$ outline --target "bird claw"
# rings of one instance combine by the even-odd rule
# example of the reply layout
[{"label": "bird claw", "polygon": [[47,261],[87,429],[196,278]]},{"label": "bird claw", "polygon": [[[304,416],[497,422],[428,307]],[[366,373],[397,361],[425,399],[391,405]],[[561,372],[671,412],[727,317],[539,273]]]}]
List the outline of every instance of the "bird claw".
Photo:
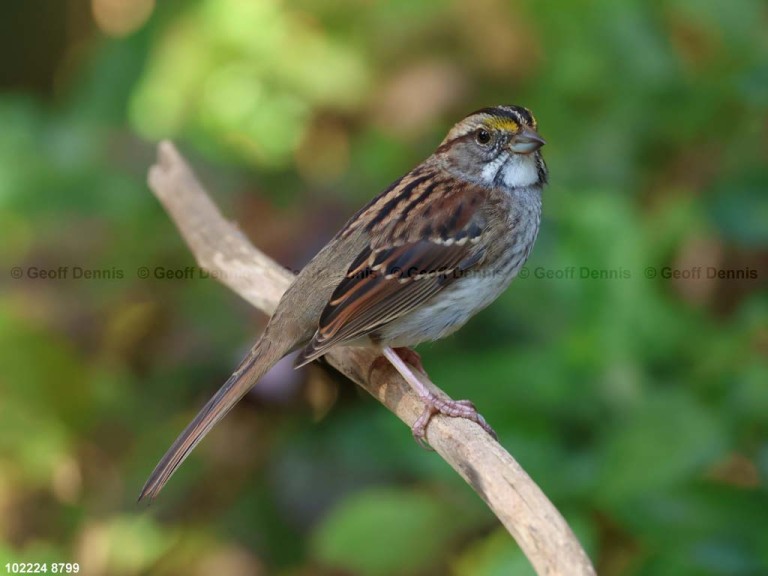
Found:
[{"label": "bird claw", "polygon": [[426,438],[426,431],[429,423],[434,415],[439,413],[449,417],[462,418],[475,422],[493,438],[498,439],[496,434],[486,421],[477,411],[473,403],[468,400],[454,400],[437,395],[430,391],[413,373],[405,363],[409,364],[414,368],[426,374],[422,365],[420,356],[410,348],[401,347],[399,348],[384,348],[384,355],[376,359],[371,367],[371,372],[381,366],[381,362],[386,361],[393,365],[414,391],[418,394],[425,406],[423,411],[412,426],[412,434],[417,443],[425,449],[432,449]]},{"label": "bird claw", "polygon": [[468,400],[447,400],[433,395],[421,398],[425,404],[424,410],[412,427],[412,433],[416,442],[424,449],[433,450],[426,438],[426,433],[427,427],[433,416],[439,413],[450,417],[463,418],[474,422],[484,429],[491,437],[497,440],[498,438],[495,432],[481,415],[477,411],[473,403]]}]

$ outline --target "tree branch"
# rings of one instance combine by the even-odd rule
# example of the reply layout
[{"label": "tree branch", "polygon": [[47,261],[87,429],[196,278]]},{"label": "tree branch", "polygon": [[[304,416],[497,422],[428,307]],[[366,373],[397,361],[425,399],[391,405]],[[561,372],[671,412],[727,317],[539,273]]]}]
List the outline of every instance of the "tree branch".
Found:
[{"label": "tree branch", "polygon": [[[518,543],[539,575],[579,576],[596,574],[591,563],[564,519],[513,457],[477,425],[467,420],[437,415],[432,419],[427,431],[429,443],[444,460],[454,468],[488,505]],[[294,276],[254,247],[236,226],[224,219],[173,144],[165,141],[158,146],[158,161],[149,171],[149,185],[174,221],[200,266],[257,308],[271,315]],[[371,369],[377,355],[375,351],[361,348],[337,348],[325,356],[329,363],[372,395],[410,427],[421,413],[424,404],[392,367]],[[441,393],[425,376],[419,373],[426,385]]]}]

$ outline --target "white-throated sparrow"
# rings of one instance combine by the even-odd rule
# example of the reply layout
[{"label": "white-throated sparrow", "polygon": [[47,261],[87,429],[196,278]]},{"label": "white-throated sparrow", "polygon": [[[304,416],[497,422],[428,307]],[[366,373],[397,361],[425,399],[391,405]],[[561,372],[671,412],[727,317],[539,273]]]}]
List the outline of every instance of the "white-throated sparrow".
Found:
[{"label": "white-throated sparrow", "polygon": [[469,401],[446,400],[433,395],[413,373],[396,349],[448,336],[500,295],[525,263],[539,230],[542,190],[548,174],[539,149],[545,143],[536,131],[536,121],[526,108],[515,106],[499,106],[475,111],[454,126],[434,153],[357,212],[296,278],[282,298],[265,331],[238,368],[175,441],[150,476],[138,499],[154,498],[194,447],[278,360],[290,352],[301,349],[297,367],[312,361],[336,346],[376,346],[425,402],[425,410],[413,427],[414,436],[423,442],[430,417],[436,413],[471,419],[493,433]]}]

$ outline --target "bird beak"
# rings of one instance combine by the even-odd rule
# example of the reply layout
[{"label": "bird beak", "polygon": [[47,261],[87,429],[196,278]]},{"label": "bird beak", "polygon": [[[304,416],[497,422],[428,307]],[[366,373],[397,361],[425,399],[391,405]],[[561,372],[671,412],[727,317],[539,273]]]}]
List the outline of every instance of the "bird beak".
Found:
[{"label": "bird beak", "polygon": [[521,154],[528,154],[537,150],[547,142],[534,130],[530,128],[524,128],[521,132],[512,137],[509,148],[513,152]]}]

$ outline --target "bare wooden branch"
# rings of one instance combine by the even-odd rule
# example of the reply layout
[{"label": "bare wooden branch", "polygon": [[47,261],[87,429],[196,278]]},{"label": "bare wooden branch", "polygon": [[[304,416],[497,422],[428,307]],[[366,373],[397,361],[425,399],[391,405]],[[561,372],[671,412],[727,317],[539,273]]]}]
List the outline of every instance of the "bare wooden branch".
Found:
[{"label": "bare wooden branch", "polygon": [[[467,420],[438,415],[433,418],[428,428],[428,441],[440,456],[448,462],[483,499],[518,543],[539,575],[580,576],[595,575],[594,568],[565,520],[513,457],[477,425]],[[158,146],[158,161],[149,171],[149,185],[172,218],[201,266],[254,306],[268,314],[273,312],[282,294],[292,281],[293,275],[254,247],[236,226],[224,219],[173,144],[166,141]],[[371,369],[377,353],[363,348],[338,348],[325,356],[329,363],[376,398],[410,427],[422,411],[423,405],[404,380],[391,367]],[[422,375],[422,380],[436,391],[440,390]]]}]

